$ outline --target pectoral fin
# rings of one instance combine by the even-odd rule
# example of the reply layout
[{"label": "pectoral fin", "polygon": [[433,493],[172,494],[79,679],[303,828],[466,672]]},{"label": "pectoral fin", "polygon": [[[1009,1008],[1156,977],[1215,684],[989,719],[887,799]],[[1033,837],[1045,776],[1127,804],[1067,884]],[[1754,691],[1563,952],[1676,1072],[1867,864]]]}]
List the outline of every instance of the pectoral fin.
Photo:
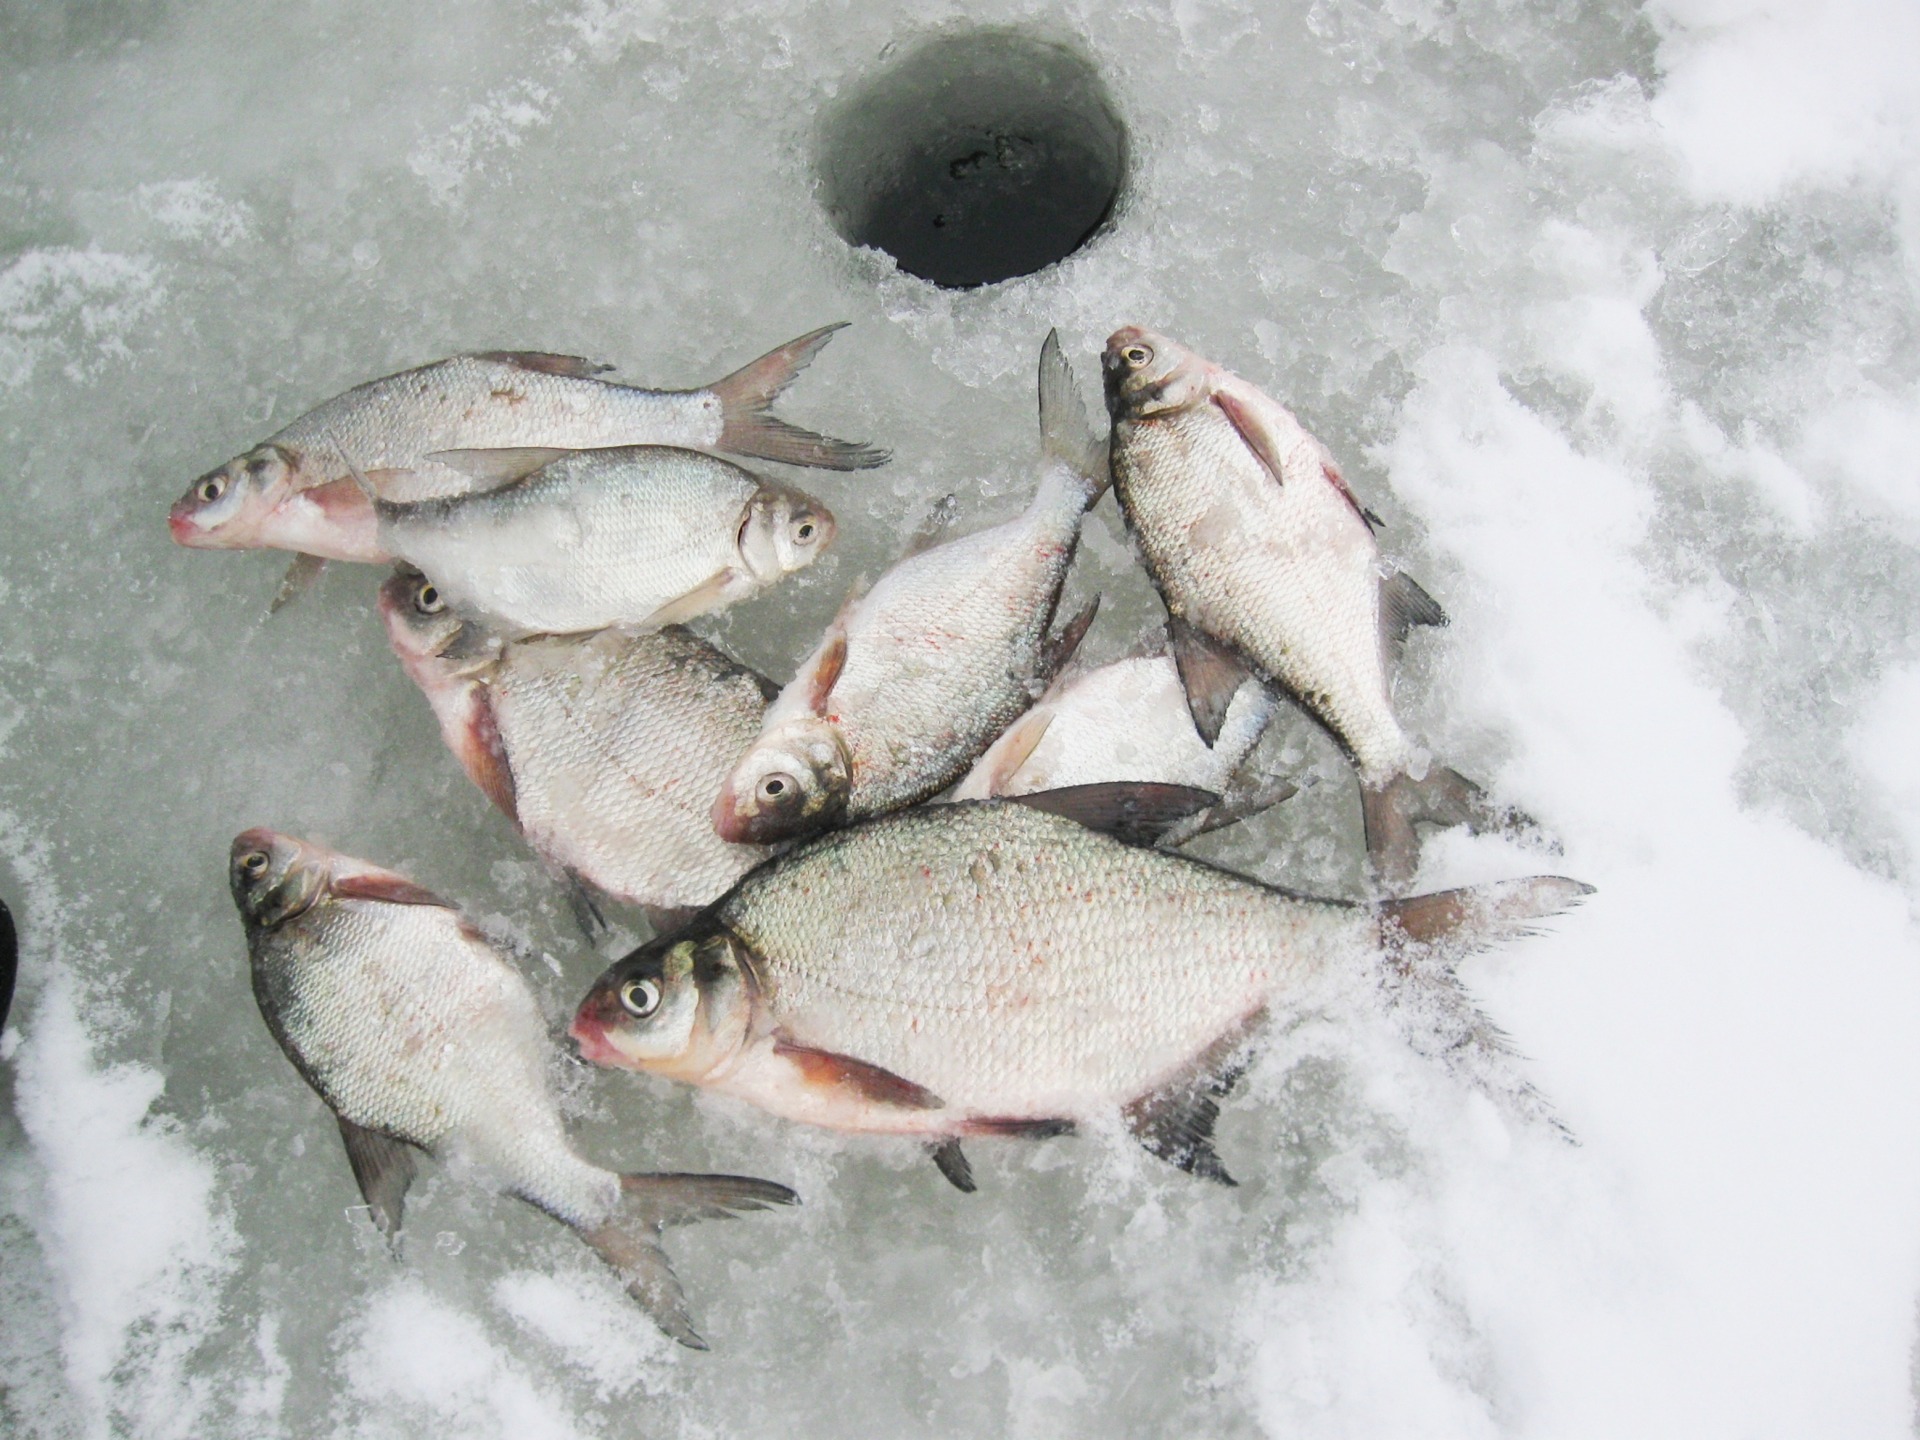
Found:
[{"label": "pectoral fin", "polygon": [[[1230,391],[1215,391],[1212,397],[1215,404],[1230,421],[1253,453],[1279,484],[1286,483],[1283,471],[1284,457],[1277,438],[1256,407]],[[1348,485],[1338,465],[1323,450],[1320,456],[1322,475],[1371,530],[1382,524],[1379,517],[1364,507]]]},{"label": "pectoral fin", "polygon": [[959,1191],[969,1194],[975,1193],[977,1189],[970,1163],[965,1156],[957,1139],[950,1137],[928,1147],[931,1158],[944,1177]]},{"label": "pectoral fin", "polygon": [[1054,712],[1049,710],[1029,710],[996,741],[989,753],[990,769],[987,775],[987,795],[1000,794],[1013,777],[1032,755],[1052,723]]},{"label": "pectoral fin", "polygon": [[336,877],[329,881],[328,892],[336,898],[368,900],[395,904],[428,906],[451,909],[443,899],[403,877],[386,872],[377,872]]},{"label": "pectoral fin", "polygon": [[1220,734],[1233,698],[1252,671],[1237,655],[1176,615],[1170,617],[1169,632],[1172,651],[1195,727],[1203,742],[1211,749]]},{"label": "pectoral fin", "polygon": [[405,1195],[416,1173],[415,1148],[403,1141],[358,1125],[343,1116],[336,1116],[353,1175],[380,1231],[396,1240],[402,1221]]},{"label": "pectoral fin", "polygon": [[824,1088],[844,1088],[875,1104],[915,1110],[933,1110],[945,1108],[945,1102],[924,1087],[875,1065],[850,1057],[801,1045],[782,1036],[775,1039],[774,1052],[793,1063],[808,1084]]}]

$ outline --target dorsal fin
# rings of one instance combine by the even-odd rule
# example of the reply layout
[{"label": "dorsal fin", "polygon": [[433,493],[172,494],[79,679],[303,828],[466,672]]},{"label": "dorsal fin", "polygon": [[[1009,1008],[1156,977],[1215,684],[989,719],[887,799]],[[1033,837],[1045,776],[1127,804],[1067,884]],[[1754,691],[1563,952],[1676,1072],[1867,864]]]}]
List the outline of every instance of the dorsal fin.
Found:
[{"label": "dorsal fin", "polygon": [[1415,625],[1444,626],[1449,623],[1446,613],[1432,597],[1405,573],[1396,571],[1382,579],[1380,589],[1382,626],[1387,637],[1393,644],[1403,641]]},{"label": "dorsal fin", "polygon": [[1039,657],[1038,678],[1051,683],[1061,672],[1077,651],[1099,610],[1102,596],[1097,592],[1058,632],[1043,641]]},{"label": "dorsal fin", "polygon": [[504,364],[527,371],[571,378],[589,378],[614,370],[614,365],[594,361],[578,356],[544,352],[489,351],[473,353],[471,358]]},{"label": "dorsal fin", "polygon": [[949,1137],[928,1146],[930,1156],[944,1177],[957,1189],[963,1193],[973,1194],[977,1188],[969,1162],[956,1138]]},{"label": "dorsal fin", "polygon": [[1172,825],[1219,802],[1220,796],[1198,788],[1160,783],[1125,781],[1074,785],[1008,798],[1004,802],[1059,815],[1133,845],[1150,846]]}]

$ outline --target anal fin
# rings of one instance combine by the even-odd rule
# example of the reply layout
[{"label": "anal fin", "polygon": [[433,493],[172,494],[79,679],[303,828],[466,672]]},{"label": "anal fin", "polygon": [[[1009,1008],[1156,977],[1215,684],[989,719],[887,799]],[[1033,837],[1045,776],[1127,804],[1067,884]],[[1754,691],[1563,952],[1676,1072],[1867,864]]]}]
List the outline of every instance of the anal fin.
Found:
[{"label": "anal fin", "polygon": [[1228,1186],[1237,1185],[1213,1147],[1213,1129],[1219,1114],[1218,1100],[1228,1094],[1246,1067],[1242,1055],[1248,1035],[1262,1017],[1258,1012],[1211,1043],[1180,1075],[1124,1106],[1122,1114],[1127,1127],[1147,1151],[1193,1175]]},{"label": "anal fin", "polygon": [[1234,695],[1252,672],[1236,654],[1188,623],[1183,617],[1170,616],[1169,629],[1171,648],[1196,730],[1210,750],[1220,734]]},{"label": "anal fin", "polygon": [[1039,675],[1041,679],[1051,682],[1061,671],[1077,651],[1099,610],[1101,599],[1100,594],[1096,594],[1053,635],[1042,643],[1039,664]]},{"label": "anal fin", "polygon": [[342,1116],[336,1117],[355,1180],[378,1228],[396,1244],[403,1217],[405,1195],[416,1173],[415,1148],[406,1142],[359,1125]]}]

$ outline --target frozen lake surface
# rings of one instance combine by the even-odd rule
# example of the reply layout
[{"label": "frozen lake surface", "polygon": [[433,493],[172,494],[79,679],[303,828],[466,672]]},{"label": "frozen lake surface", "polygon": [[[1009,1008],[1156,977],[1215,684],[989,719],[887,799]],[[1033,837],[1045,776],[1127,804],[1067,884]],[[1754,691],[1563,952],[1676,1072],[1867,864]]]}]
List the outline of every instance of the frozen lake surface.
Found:
[{"label": "frozen lake surface", "polygon": [[[1880,1436],[1912,1433],[1920,1224],[1920,8],[1900,0],[1660,0],[1635,6],[1428,0],[924,5],[470,0],[451,6],[180,4],[10,7],[0,24],[0,890],[21,925],[22,979],[0,1058],[0,1431],[27,1436]],[[1092,395],[1099,343],[1126,321],[1166,330],[1292,405],[1387,524],[1382,541],[1454,619],[1413,643],[1397,703],[1434,751],[1548,824],[1563,854],[1451,834],[1427,850],[1422,889],[1553,869],[1599,887],[1585,907],[1467,969],[1582,1143],[1513,1128],[1386,1032],[1314,1022],[1272,1036],[1220,1125],[1236,1191],[1198,1184],[1113,1136],[971,1146],[980,1194],[952,1191],[914,1145],[806,1131],[636,1075],[568,1071],[580,1147],[603,1164],[764,1174],[803,1192],[801,1211],[679,1232],[672,1247],[712,1355],[667,1342],[576,1240],[533,1210],[426,1169],[396,1264],[360,1211],[333,1123],[260,1023],[223,867],[235,831],[269,824],[405,870],[516,941],[557,1024],[601,969],[553,883],[442,748],[429,709],[389,655],[372,602],[379,572],[341,565],[300,605],[264,621],[284,556],[175,549],[163,517],[187,482],[351,383],[465,349],[546,349],[603,358],[638,384],[695,385],[831,320],[853,321],[781,404],[800,423],[893,447],[894,465],[865,475],[789,474],[841,517],[832,557],[700,628],[782,681],[859,577],[875,575],[934,498],[953,490],[968,528],[1012,515],[1031,491],[1034,356],[1054,325]],[[1107,229],[1063,264],[988,289],[944,291],[843,240],[820,202],[834,105],[928,28],[1008,24],[1069,45],[1101,75],[1129,135],[1125,188]],[[1358,816],[1346,763],[1302,721],[1288,719],[1262,754],[1323,783],[1203,852],[1300,889],[1358,894]],[[1125,654],[1160,618],[1107,499],[1092,518],[1075,587],[1107,595],[1087,653]]]}]

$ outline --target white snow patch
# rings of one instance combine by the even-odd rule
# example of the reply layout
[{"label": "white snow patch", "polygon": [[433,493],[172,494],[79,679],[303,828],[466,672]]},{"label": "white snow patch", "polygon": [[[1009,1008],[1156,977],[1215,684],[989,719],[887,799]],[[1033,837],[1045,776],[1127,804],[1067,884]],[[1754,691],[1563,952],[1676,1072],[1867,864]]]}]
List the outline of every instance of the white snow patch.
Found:
[{"label": "white snow patch", "polygon": [[146,256],[116,253],[90,246],[25,250],[0,269],[0,387],[24,385],[43,361],[60,362],[68,378],[79,382],[96,374],[105,359],[130,359],[127,337],[136,323],[159,306],[165,294],[156,265]]}]

